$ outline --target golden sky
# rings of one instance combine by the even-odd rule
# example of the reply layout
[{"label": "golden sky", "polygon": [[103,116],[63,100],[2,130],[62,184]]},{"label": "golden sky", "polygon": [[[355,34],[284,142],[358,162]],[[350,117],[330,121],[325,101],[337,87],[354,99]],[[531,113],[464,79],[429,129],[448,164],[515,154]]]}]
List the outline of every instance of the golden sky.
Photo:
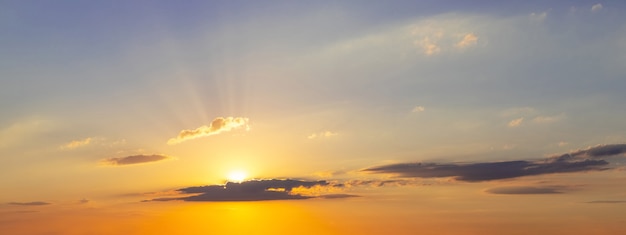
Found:
[{"label": "golden sky", "polygon": [[343,1],[219,1],[81,2],[64,0],[51,2],[29,1],[4,1],[0,3],[0,145],[0,231],[16,234],[620,234],[626,233],[625,157],[626,153],[626,79],[626,21],[623,3],[584,1],[554,2],[535,1],[490,3],[458,1],[399,1],[383,2]]}]

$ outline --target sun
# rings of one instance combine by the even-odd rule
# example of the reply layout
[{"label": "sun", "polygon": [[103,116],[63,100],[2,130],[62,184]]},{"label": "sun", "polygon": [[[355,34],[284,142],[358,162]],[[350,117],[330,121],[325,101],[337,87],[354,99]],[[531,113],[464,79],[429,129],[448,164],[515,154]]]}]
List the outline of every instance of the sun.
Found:
[{"label": "sun", "polygon": [[227,177],[228,181],[233,182],[239,183],[243,182],[246,178],[247,176],[246,172],[238,170],[239,171],[233,171],[229,173]]}]

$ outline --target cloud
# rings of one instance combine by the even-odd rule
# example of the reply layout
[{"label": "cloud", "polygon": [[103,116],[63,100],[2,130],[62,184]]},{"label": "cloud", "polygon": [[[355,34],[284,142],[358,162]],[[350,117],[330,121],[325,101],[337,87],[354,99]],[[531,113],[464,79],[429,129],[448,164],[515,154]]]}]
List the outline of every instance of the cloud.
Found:
[{"label": "cloud", "polygon": [[548,13],[544,11],[545,12],[537,13],[532,13],[530,14],[530,18],[531,20],[540,22],[544,21],[547,17],[547,15]]},{"label": "cloud", "polygon": [[464,35],[463,39],[456,44],[456,47],[461,48],[466,48],[470,46],[473,46],[477,44],[478,38],[475,34],[471,33]]},{"label": "cloud", "polygon": [[626,153],[626,144],[615,144],[611,145],[599,145],[591,147],[584,149],[572,151],[573,152],[551,157],[556,161],[566,161],[579,159],[598,158],[620,155]]},{"label": "cloud", "polygon": [[538,116],[532,119],[533,122],[536,123],[551,123],[556,122],[564,118],[565,115],[563,114],[559,114],[561,115],[549,116]]},{"label": "cloud", "polygon": [[524,119],[525,118],[521,117],[510,121],[507,125],[510,127],[515,127],[520,126]]},{"label": "cloud", "polygon": [[611,204],[626,203],[626,200],[599,200],[595,201],[590,201],[586,203],[599,204]]},{"label": "cloud", "polygon": [[423,51],[424,54],[430,56],[435,55],[440,53],[441,49],[436,43],[437,39],[431,39],[431,37],[426,37],[421,40],[415,40],[414,44],[421,47]]},{"label": "cloud", "polygon": [[510,186],[506,187],[499,187],[487,189],[486,192],[493,194],[559,194],[563,192],[559,191],[558,191],[557,187],[542,187],[522,186]]},{"label": "cloud", "polygon": [[151,155],[136,155],[124,157],[112,158],[105,159],[101,161],[103,163],[107,165],[121,166],[138,164],[147,163],[160,161],[168,159],[171,159],[171,157],[163,155],[155,154]]},{"label": "cloud", "polygon": [[60,149],[65,150],[69,150],[81,147],[88,145],[92,142],[93,138],[89,137],[81,140],[75,140],[61,146],[60,145]]},{"label": "cloud", "polygon": [[556,156],[541,160],[529,161],[531,160],[525,160],[494,162],[468,163],[405,163],[386,165],[368,168],[362,171],[377,173],[394,174],[400,177],[428,178],[451,177],[458,181],[475,182],[514,178],[526,176],[560,173],[564,173],[594,171],[600,171],[608,169],[609,162],[599,159],[600,158],[620,155],[626,152],[626,144],[615,144],[613,145],[601,145]]},{"label": "cloud", "polygon": [[596,4],[591,7],[591,11],[593,12],[597,12],[603,9],[603,5],[599,3],[597,4]]},{"label": "cloud", "polygon": [[28,206],[37,206],[50,205],[51,203],[39,201],[34,201],[32,202],[10,202],[7,204],[11,205]]},{"label": "cloud", "polygon": [[228,182],[223,185],[213,185],[183,188],[176,190],[181,194],[186,194],[189,196],[177,197],[157,198],[145,201],[170,201],[174,200],[191,201],[254,201],[277,200],[297,200],[313,198],[317,196],[304,195],[291,192],[295,189],[300,188],[310,188],[318,186],[324,186],[341,187],[325,181],[310,181],[286,179],[267,179],[265,180],[259,180],[245,181],[240,183]]},{"label": "cloud", "polygon": [[306,137],[309,139],[322,138],[326,138],[336,136],[338,135],[338,133],[329,131],[323,131],[325,132],[315,133],[312,134]]},{"label": "cloud", "polygon": [[193,130],[182,130],[177,137],[169,139],[167,143],[171,145],[180,143],[188,140],[219,134],[223,132],[230,131],[234,129],[238,129],[244,127],[248,127],[248,118],[240,117],[229,117],[225,118],[219,117],[213,120],[209,126],[202,126],[197,128]]},{"label": "cloud", "polygon": [[412,113],[416,113],[425,111],[425,108],[422,106],[418,106],[414,107],[411,111]]}]

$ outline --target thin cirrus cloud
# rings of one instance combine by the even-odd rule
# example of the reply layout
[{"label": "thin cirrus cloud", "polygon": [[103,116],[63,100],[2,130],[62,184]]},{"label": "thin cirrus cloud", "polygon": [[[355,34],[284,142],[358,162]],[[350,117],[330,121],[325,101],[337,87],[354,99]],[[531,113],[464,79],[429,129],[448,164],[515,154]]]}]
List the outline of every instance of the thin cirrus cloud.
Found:
[{"label": "thin cirrus cloud", "polygon": [[318,133],[314,133],[306,137],[309,139],[323,138],[327,138],[335,136],[339,135],[338,134],[338,133],[330,131],[325,131]]},{"label": "thin cirrus cloud", "polygon": [[64,150],[68,150],[75,149],[77,148],[86,146],[92,143],[93,138],[89,137],[81,140],[75,140],[60,146],[60,149]]},{"label": "thin cirrus cloud", "polygon": [[135,155],[123,157],[110,158],[102,160],[101,163],[106,164],[104,165],[120,166],[133,165],[161,161],[169,159],[171,159],[171,157],[163,155],[155,154],[151,154],[153,155]]},{"label": "thin cirrus cloud", "polygon": [[543,187],[523,186],[509,186],[505,187],[499,187],[487,189],[485,192],[492,194],[503,194],[507,195],[514,194],[559,194],[564,193],[558,188],[560,187]]},{"label": "thin cirrus cloud", "polygon": [[524,119],[523,117],[519,118],[518,118],[510,121],[508,124],[509,127],[517,127],[521,125]]},{"label": "thin cirrus cloud", "polygon": [[474,34],[473,33],[469,33],[464,36],[463,37],[455,46],[459,48],[465,48],[476,45],[478,41],[478,37]]},{"label": "thin cirrus cloud", "polygon": [[228,182],[223,185],[213,185],[192,187],[182,188],[175,191],[186,196],[159,198],[152,199],[144,201],[172,201],[176,200],[181,201],[255,201],[278,200],[298,200],[314,198],[341,198],[352,197],[347,194],[335,194],[315,196],[299,194],[292,191],[297,188],[310,188],[318,186],[329,187],[342,187],[342,185],[334,185],[327,181],[322,180],[318,181],[312,181],[285,179],[268,179],[264,180],[259,180],[245,181],[240,183]]},{"label": "thin cirrus cloud", "polygon": [[51,203],[40,201],[34,201],[32,202],[11,202],[7,203],[10,205],[27,206],[37,206],[50,205]]},{"label": "thin cirrus cloud", "polygon": [[615,156],[626,153],[626,144],[614,144],[612,145],[600,145],[556,156],[541,160],[525,160],[494,162],[468,163],[404,163],[378,166],[365,169],[362,171],[374,173],[392,174],[402,177],[425,178],[430,178],[451,177],[458,181],[475,182],[514,178],[528,176],[561,173],[581,172],[590,171],[600,171],[610,169],[608,161],[599,158]]},{"label": "thin cirrus cloud", "polygon": [[208,136],[219,134],[223,132],[229,131],[240,128],[244,127],[248,128],[248,118],[240,117],[218,117],[213,120],[209,126],[204,125],[193,130],[183,130],[175,137],[168,140],[167,144],[171,145],[178,144],[185,141]]}]

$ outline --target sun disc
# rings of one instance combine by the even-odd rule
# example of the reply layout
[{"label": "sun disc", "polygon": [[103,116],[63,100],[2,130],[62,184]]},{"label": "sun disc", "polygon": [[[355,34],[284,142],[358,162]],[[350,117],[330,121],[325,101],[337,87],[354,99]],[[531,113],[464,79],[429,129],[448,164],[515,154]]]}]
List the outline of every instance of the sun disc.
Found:
[{"label": "sun disc", "polygon": [[241,171],[234,171],[229,173],[228,178],[229,181],[234,182],[240,183],[244,181],[247,176],[245,172]]}]

